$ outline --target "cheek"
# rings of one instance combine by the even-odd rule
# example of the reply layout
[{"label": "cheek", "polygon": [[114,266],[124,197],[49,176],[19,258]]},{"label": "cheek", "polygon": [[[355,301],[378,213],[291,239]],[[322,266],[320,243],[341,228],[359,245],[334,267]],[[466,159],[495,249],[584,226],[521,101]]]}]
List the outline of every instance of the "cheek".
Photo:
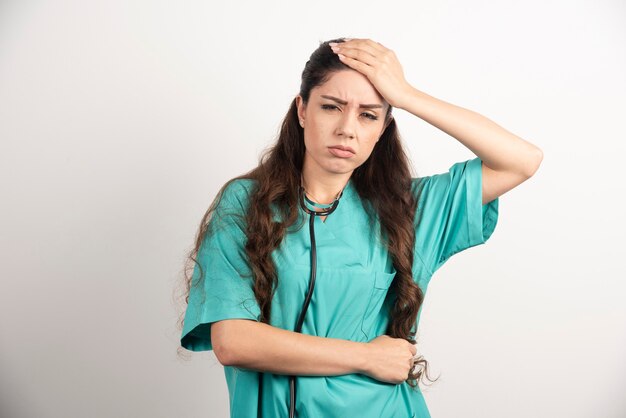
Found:
[{"label": "cheek", "polygon": [[324,134],[318,130],[310,130],[304,133],[304,142],[306,150],[311,153],[318,154],[324,151],[327,141],[324,140]]},{"label": "cheek", "polygon": [[377,144],[378,138],[379,138],[377,134],[370,137],[369,136],[366,142],[365,140],[362,144],[362,148],[361,146],[362,151],[367,153],[369,158],[369,156],[373,151]]},{"label": "cheek", "polygon": [[364,145],[370,150],[374,148],[376,144],[379,137],[377,132],[374,133],[370,133],[365,142],[364,140]]},{"label": "cheek", "polygon": [[325,141],[327,142],[332,132],[326,129],[322,126],[311,124],[313,125],[308,126],[304,133],[305,143],[310,146],[315,147],[319,147],[324,145]]}]

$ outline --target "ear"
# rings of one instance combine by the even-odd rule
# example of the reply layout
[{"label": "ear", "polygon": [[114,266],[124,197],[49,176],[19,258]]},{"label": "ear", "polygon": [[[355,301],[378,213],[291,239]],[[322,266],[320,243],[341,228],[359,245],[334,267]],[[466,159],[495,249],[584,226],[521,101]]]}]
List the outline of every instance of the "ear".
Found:
[{"label": "ear", "polygon": [[301,121],[305,119],[305,114],[306,106],[304,105],[302,97],[298,94],[296,97],[296,102],[298,118]]}]

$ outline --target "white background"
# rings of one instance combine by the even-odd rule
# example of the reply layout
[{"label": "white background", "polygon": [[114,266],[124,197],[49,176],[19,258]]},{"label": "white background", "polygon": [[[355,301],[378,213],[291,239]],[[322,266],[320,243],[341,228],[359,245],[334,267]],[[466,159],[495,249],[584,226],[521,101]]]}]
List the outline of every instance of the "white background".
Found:
[{"label": "white background", "polygon": [[[624,182],[626,69],[626,4],[621,1],[459,1],[415,2],[321,1],[304,3],[176,1],[4,1],[0,3],[0,408],[2,417],[228,417],[228,394],[222,368],[211,351],[192,355],[188,362],[177,357],[179,308],[174,295],[199,222],[221,184],[255,166],[261,151],[275,140],[279,125],[299,87],[301,69],[320,41],[342,36],[374,39],[395,51],[411,84],[430,95],[480,113],[544,150],[544,162],[533,178],[501,197],[498,226],[487,244],[456,255],[434,277],[427,294],[418,334],[421,348],[439,382],[422,390],[433,418],[626,417],[626,343]],[[452,137],[400,109],[395,117],[418,176],[439,173],[475,155]]]}]

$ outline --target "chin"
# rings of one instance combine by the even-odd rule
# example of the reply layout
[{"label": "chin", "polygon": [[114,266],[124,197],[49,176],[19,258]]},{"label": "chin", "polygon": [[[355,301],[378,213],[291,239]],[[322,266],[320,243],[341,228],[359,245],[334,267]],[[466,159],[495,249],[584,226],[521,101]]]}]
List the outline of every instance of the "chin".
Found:
[{"label": "chin", "polygon": [[351,173],[356,167],[351,164],[341,164],[341,168],[337,165],[329,166],[331,167],[326,167],[326,171],[330,173],[337,174],[342,174]]}]

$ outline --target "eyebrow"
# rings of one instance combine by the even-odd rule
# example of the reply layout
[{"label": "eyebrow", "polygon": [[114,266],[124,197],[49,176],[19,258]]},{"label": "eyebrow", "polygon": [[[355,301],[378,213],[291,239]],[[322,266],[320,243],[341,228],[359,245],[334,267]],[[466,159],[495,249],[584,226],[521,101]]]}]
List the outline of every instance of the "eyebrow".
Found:
[{"label": "eyebrow", "polygon": [[[332,100],[340,104],[344,105],[348,104],[346,103],[348,102],[335,97],[327,95],[321,95],[321,97]],[[360,104],[359,107],[368,109],[383,108],[383,104]]]}]

